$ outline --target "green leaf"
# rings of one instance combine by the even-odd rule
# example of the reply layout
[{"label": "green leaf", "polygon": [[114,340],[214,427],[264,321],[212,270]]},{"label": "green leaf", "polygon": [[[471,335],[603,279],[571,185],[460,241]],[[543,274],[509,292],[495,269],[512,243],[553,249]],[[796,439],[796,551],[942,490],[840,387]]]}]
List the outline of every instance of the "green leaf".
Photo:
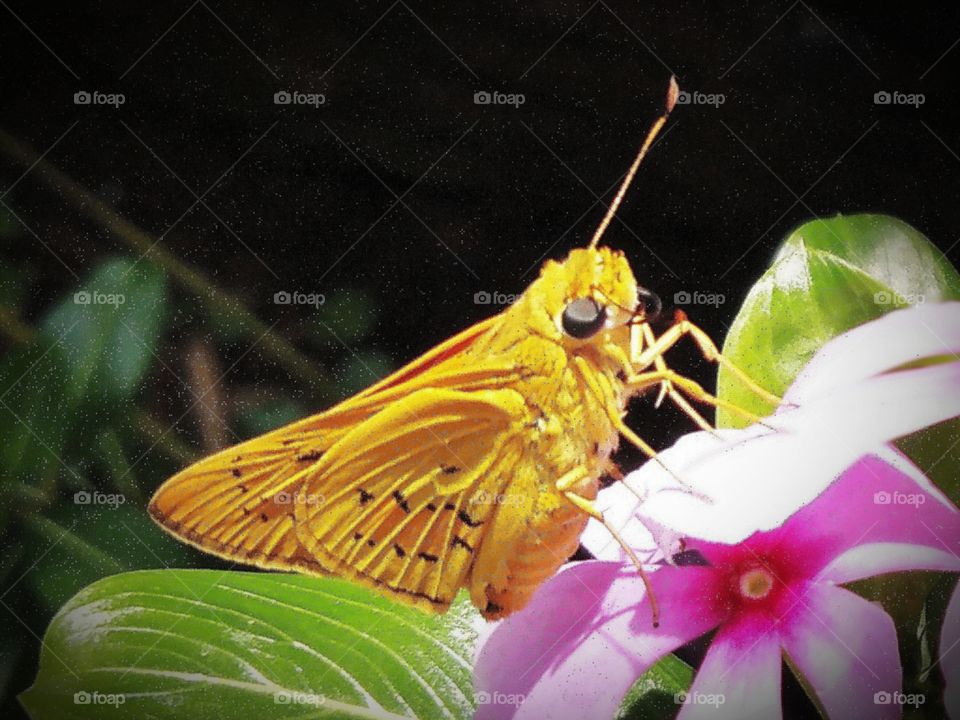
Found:
[{"label": "green leaf", "polygon": [[634,684],[624,698],[616,720],[654,720],[658,718],[675,718],[682,705],[691,684],[694,672],[692,668],[673,654],[669,654],[662,658],[645,672]]},{"label": "green leaf", "polygon": [[166,297],[164,274],[149,263],[136,263],[124,257],[104,262],[97,267],[78,289],[52,310],[42,324],[42,330],[50,337],[61,341],[69,364],[71,397],[86,399],[109,407],[132,394],[152,362],[162,326]]},{"label": "green leaf", "polygon": [[467,602],[459,602],[444,616],[431,616],[398,604],[343,580],[289,575],[191,570],[140,571],[107,578],[83,590],[60,611],[47,630],[37,680],[20,698],[34,720],[124,717],[182,718],[220,720],[262,718],[361,718],[402,716],[468,718],[474,711],[471,665],[478,615]]},{"label": "green leaf", "polygon": [[[960,275],[926,237],[902,221],[888,216],[865,214],[812,221],[792,232],[779,251],[772,266],[751,289],[724,343],[723,353],[769,391],[781,395],[816,351],[833,337],[895,309],[918,303],[960,299]],[[742,386],[728,371],[720,369],[717,394],[723,399],[762,416],[774,409]],[[721,409],[716,416],[720,427],[742,427],[748,422]]]}]

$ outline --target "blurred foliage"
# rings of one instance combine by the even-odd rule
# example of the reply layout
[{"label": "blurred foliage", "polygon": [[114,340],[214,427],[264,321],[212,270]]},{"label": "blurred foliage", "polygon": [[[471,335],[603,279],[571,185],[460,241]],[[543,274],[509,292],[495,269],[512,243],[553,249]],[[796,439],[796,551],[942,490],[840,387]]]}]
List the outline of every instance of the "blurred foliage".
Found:
[{"label": "blurred foliage", "polygon": [[[28,258],[12,260],[0,267],[0,337],[6,350],[0,360],[0,528],[8,550],[0,564],[5,590],[0,625],[5,640],[0,655],[0,689],[7,712],[18,713],[14,696],[31,682],[40,650],[37,639],[60,608],[79,591],[105,577],[137,569],[226,565],[174,540],[152,523],[145,511],[147,499],[160,482],[196,456],[199,441],[191,408],[199,404],[198,392],[184,384],[183,349],[188,338],[199,336],[228,362],[240,361],[251,344],[247,309],[217,315],[206,305],[197,306],[188,294],[171,292],[170,276],[181,291],[187,289],[176,275],[169,275],[162,263],[117,256],[103,258],[74,285],[64,287],[58,300],[38,307],[30,289],[34,271]],[[250,437],[321,409],[315,397],[336,397],[344,391],[332,377],[341,375],[351,389],[370,383],[372,374],[389,372],[391,361],[366,343],[376,320],[376,308],[364,293],[346,288],[330,295],[331,305],[314,313],[310,308],[282,309],[285,318],[329,365],[331,381],[309,387],[309,400],[298,400],[289,376],[279,373],[260,383],[260,375],[239,369],[219,384],[232,437]],[[0,245],[15,241],[20,225],[0,208]],[[332,339],[326,323],[342,340],[319,344],[317,337]],[[233,400],[253,388],[248,401]]]}]

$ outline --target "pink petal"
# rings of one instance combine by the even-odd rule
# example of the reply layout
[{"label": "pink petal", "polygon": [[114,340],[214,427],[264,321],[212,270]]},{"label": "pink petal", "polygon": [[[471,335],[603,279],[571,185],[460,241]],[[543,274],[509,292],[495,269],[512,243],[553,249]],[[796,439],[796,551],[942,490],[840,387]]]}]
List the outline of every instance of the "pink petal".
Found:
[{"label": "pink petal", "polygon": [[945,616],[940,638],[939,651],[939,663],[945,682],[944,703],[950,717],[956,720],[960,720],[960,586],[954,590]]},{"label": "pink petal", "polygon": [[773,720],[782,717],[781,696],[781,654],[778,634],[773,624],[768,619],[748,616],[738,622],[723,626],[714,639],[688,693],[678,720],[750,720],[754,719]]},{"label": "pink petal", "polygon": [[894,622],[877,604],[871,603],[844,589],[824,584],[815,584],[809,588],[796,609],[783,624],[780,631],[785,651],[795,667],[801,674],[831,718],[899,718],[902,708],[899,704],[875,702],[875,693],[898,693],[903,683]]},{"label": "pink petal", "polygon": [[786,403],[803,404],[812,398],[828,394],[834,390],[900,366],[926,358],[960,353],[960,303],[934,303],[892,312],[879,319],[857,327],[833,339],[817,352],[813,358],[798,375],[785,397]]},{"label": "pink petal", "polygon": [[[499,718],[546,718],[582,720],[586,717],[613,717],[625,694],[640,675],[660,657],[715,627],[721,621],[722,609],[716,606],[718,576],[709,568],[665,568],[654,573],[651,579],[662,609],[660,628],[653,629],[642,582],[632,567],[618,563],[591,561],[570,565],[542,586],[526,608],[500,623],[479,652],[473,676],[479,699],[492,701],[479,704],[476,720]],[[510,704],[511,698],[522,700],[520,706]]]},{"label": "pink petal", "polygon": [[832,561],[839,555],[857,546],[878,543],[901,543],[931,547],[951,553],[960,553],[960,512],[924,479],[924,485],[920,486],[907,459],[894,451],[887,451],[889,462],[873,456],[864,456],[853,465],[815,501],[791,517],[779,530],[793,544],[803,544],[805,554],[817,553],[823,562]]}]

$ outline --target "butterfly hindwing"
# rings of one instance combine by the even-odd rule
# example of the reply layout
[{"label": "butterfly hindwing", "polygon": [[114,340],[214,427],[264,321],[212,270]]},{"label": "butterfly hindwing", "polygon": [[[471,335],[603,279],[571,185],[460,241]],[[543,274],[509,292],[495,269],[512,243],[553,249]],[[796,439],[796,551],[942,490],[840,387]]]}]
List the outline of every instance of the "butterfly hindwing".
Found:
[{"label": "butterfly hindwing", "polygon": [[295,505],[297,533],[304,548],[329,571],[349,576],[381,591],[405,596],[406,600],[437,611],[447,606],[464,583],[494,506],[471,504],[471,499],[499,475],[503,457],[515,451],[511,442],[526,415],[521,396],[510,390],[467,392],[430,389],[414,392],[401,404],[392,405],[349,431],[326,453],[309,480],[301,486],[301,495]]}]

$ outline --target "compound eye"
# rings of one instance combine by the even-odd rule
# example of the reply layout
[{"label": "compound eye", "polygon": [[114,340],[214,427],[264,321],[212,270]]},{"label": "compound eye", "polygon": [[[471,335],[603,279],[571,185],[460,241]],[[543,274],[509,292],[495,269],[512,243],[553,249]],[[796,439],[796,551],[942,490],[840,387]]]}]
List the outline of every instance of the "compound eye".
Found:
[{"label": "compound eye", "polygon": [[643,308],[644,317],[647,321],[656,318],[660,313],[662,309],[662,303],[658,295],[642,287],[638,289],[639,302]]},{"label": "compound eye", "polygon": [[591,298],[579,298],[570,302],[565,308],[562,315],[562,326],[565,333],[570,336],[577,339],[586,339],[594,335],[603,328],[607,317],[606,309]]}]

